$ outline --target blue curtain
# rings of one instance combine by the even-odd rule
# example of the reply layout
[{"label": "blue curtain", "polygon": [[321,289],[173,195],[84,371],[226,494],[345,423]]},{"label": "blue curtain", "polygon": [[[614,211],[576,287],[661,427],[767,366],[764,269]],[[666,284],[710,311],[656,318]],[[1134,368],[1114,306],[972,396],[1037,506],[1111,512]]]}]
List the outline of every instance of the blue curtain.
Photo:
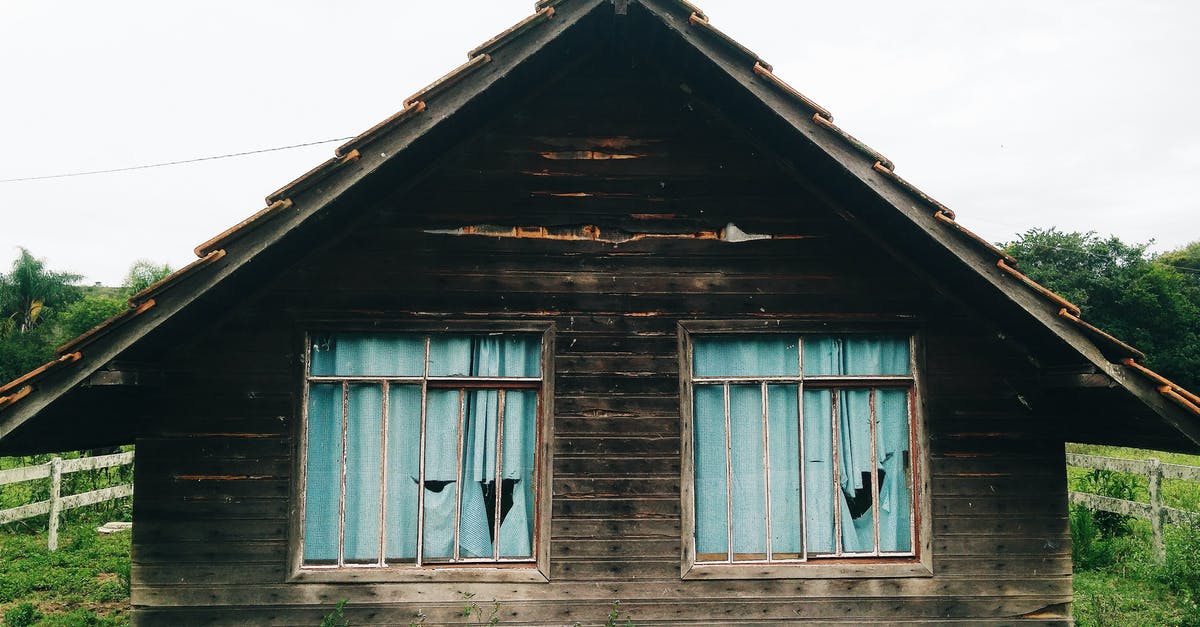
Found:
[{"label": "blue curtain", "polygon": [[309,563],[336,563],[338,556],[339,520],[341,489],[342,437],[342,386],[338,384],[312,384],[309,391],[308,414],[304,541],[304,560]]},{"label": "blue curtain", "polygon": [[511,390],[506,393],[501,476],[505,485],[512,481],[511,507],[502,519],[500,527],[500,556],[506,558],[532,558],[532,543],[534,512],[536,498],[534,476],[535,470],[537,393],[532,390]]},{"label": "blue curtain", "polygon": [[724,396],[723,385],[696,385],[694,389],[694,457],[695,479],[694,483],[696,530],[696,550],[699,555],[724,556],[728,553],[727,478],[726,450],[727,442],[724,415]]},{"label": "blue curtain", "polygon": [[700,377],[724,377],[741,376],[756,377],[779,376],[795,376],[799,374],[799,363],[797,342],[794,337],[774,336],[752,338],[728,337],[696,338],[693,343],[693,375]]},{"label": "blue curtain", "polygon": [[[766,552],[766,493],[770,490],[771,552],[782,560],[807,551],[816,555],[841,550],[848,553],[875,551],[875,518],[879,518],[880,551],[911,551],[911,483],[908,456],[908,391],[900,389],[804,390],[801,422],[795,385],[769,385],[767,390],[768,470],[763,445],[762,393],[759,385],[730,384],[728,399],[723,385],[698,383],[693,386],[695,495],[697,553],[711,560],[730,552],[728,534],[732,528],[733,554],[753,558]],[[910,370],[908,338],[887,336],[816,336],[803,338],[804,376],[908,375]],[[796,339],[780,336],[755,338],[732,337],[698,338],[693,343],[693,374],[698,377],[759,377],[799,375]],[[872,468],[871,397],[876,401],[876,470]],[[871,476],[879,477],[878,502],[874,502]],[[841,517],[841,538],[836,536],[835,508]],[[725,403],[729,404],[729,431],[725,425]],[[726,520],[730,500],[734,520]],[[732,493],[727,482],[727,471],[732,477]],[[836,484],[834,462],[835,445],[837,454]],[[833,437],[835,421],[838,435],[836,443]]]},{"label": "blue curtain", "polygon": [[351,384],[349,388],[347,418],[346,492],[345,497],[344,558],[347,563],[369,563],[378,561],[381,545],[380,528],[382,473],[382,390],[378,384]]},{"label": "blue curtain", "polygon": [[876,391],[877,416],[879,421],[877,432],[877,454],[880,466],[886,473],[879,490],[880,528],[880,550],[886,552],[912,552],[911,526],[912,518],[911,498],[912,486],[909,447],[909,398],[907,390],[889,390]]},{"label": "blue curtain", "polygon": [[363,334],[348,333],[318,336],[314,338],[311,355],[310,374],[318,376],[422,376],[424,366],[424,340],[423,336]]},{"label": "blue curtain", "polygon": [[762,400],[760,386],[734,385],[729,387],[732,482],[733,534],[733,553],[763,560],[766,556],[766,490],[763,437]]},{"label": "blue curtain", "polygon": [[457,457],[458,441],[458,426],[460,410],[459,390],[430,389],[427,394],[424,505],[424,534],[422,551],[425,559],[430,560],[448,559],[453,557],[455,510],[457,498],[458,461]]},{"label": "blue curtain", "polygon": [[386,557],[389,562],[410,562],[415,560],[417,543],[417,524],[420,438],[421,388],[417,385],[392,385],[389,397],[387,467]]}]

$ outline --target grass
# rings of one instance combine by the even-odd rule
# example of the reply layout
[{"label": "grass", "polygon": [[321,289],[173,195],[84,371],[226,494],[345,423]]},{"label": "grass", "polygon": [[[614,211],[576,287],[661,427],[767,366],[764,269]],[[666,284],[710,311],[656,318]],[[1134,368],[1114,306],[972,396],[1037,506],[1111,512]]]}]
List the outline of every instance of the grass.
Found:
[{"label": "grass", "polygon": [[[1104,515],[1072,506],[1072,519],[1074,578],[1074,618],[1081,627],[1119,625],[1200,625],[1200,525],[1167,528],[1166,561],[1160,564],[1152,553],[1150,522],[1138,520],[1109,521],[1106,529]],[[1102,493],[1108,491],[1124,494],[1106,494],[1148,502],[1147,478],[1139,476],[1068,468],[1068,482],[1072,489]],[[1069,452],[1129,459],[1156,458],[1163,462],[1200,466],[1200,456],[1186,455],[1117,447],[1068,445]],[[1184,510],[1200,511],[1200,484],[1177,481],[1163,481],[1164,504]]]},{"label": "grass", "polygon": [[[59,532],[59,550],[51,552],[46,549],[48,516],[41,516],[0,526],[0,616],[5,626],[22,627],[34,625],[46,627],[110,627],[129,624],[130,531],[106,535],[97,533],[95,528],[107,521],[131,521],[131,499],[126,498],[64,513]],[[72,494],[129,482],[132,475],[127,467],[66,474],[63,478],[63,495]],[[48,479],[0,486],[0,509],[45,500],[50,492]],[[34,458],[0,458],[0,469],[44,463],[48,459]]]}]

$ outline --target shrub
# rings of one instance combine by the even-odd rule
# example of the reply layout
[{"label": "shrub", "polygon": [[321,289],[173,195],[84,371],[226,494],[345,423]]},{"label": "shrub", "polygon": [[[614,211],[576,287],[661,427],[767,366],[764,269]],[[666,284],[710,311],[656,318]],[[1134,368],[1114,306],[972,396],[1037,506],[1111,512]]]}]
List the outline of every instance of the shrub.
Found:
[{"label": "shrub", "polygon": [[1085,570],[1100,568],[1112,564],[1114,560],[1115,554],[1112,538],[1104,536],[1096,520],[1096,513],[1085,507],[1075,505],[1071,507],[1070,516],[1070,526],[1072,541],[1072,560],[1075,568]]},{"label": "shrub", "polygon": [[[1081,477],[1077,490],[1124,500],[1136,500],[1137,490],[1137,482],[1134,477],[1106,470],[1094,469]],[[1130,531],[1131,518],[1125,515],[1106,511],[1097,511],[1092,513],[1096,528],[1104,538],[1112,538],[1123,535],[1127,535]]]},{"label": "shrub", "polygon": [[29,627],[42,617],[41,613],[37,609],[32,603],[25,602],[17,605],[11,608],[4,613],[4,623],[10,627]]}]

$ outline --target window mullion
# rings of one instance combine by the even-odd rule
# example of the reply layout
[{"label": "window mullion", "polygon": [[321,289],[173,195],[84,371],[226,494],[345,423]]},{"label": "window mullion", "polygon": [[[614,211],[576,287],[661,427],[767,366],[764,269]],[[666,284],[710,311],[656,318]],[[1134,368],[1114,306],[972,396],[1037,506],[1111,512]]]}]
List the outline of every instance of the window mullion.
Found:
[{"label": "window mullion", "polygon": [[802,337],[797,337],[797,348],[798,372],[801,378],[797,385],[797,406],[800,490],[800,530],[801,560],[806,562],[808,558],[807,547],[807,510],[806,467],[805,444],[804,379],[804,341]]},{"label": "window mullion", "polygon": [[879,501],[878,453],[877,448],[877,409],[876,405],[877,399],[876,390],[872,388],[869,392],[869,422],[871,443],[871,490],[873,514],[873,555],[880,555],[880,517],[882,512]]},{"label": "window mullion", "polygon": [[345,513],[346,503],[347,461],[348,427],[348,406],[349,382],[342,382],[342,406],[341,460],[339,486],[339,507],[337,564],[340,567],[344,566]]},{"label": "window mullion", "polygon": [[388,441],[390,386],[387,382],[381,382],[382,387],[381,450],[381,455],[379,532],[379,548],[378,565],[381,567],[385,565],[386,553],[386,515],[387,493],[388,461]]},{"label": "window mullion", "polygon": [[834,522],[834,555],[842,555],[841,512],[839,495],[840,483],[839,426],[839,393],[831,390],[831,419],[832,423],[831,434],[832,467],[833,483],[832,491]]},{"label": "window mullion", "polygon": [[727,381],[723,386],[723,400],[725,440],[725,466],[727,483],[726,487],[727,541],[727,559],[731,564],[734,560],[732,490],[732,461],[730,399],[730,385]]},{"label": "window mullion", "polygon": [[768,385],[765,381],[761,383],[761,411],[764,479],[765,513],[765,529],[766,535],[765,542],[766,560],[771,562],[773,553],[772,541],[771,492],[771,471],[769,431]]},{"label": "window mullion", "polygon": [[457,562],[460,558],[460,542],[461,512],[463,493],[463,463],[465,431],[465,420],[466,390],[459,390],[459,405],[457,435],[457,459],[455,492],[455,508],[453,536],[453,548],[451,560]]},{"label": "window mullion", "polygon": [[493,486],[494,501],[493,549],[495,562],[500,560],[500,535],[503,476],[502,472],[503,450],[503,433],[505,413],[505,389],[497,390],[497,421],[495,437],[495,458]]},{"label": "window mullion", "polygon": [[418,471],[418,484],[416,565],[421,567],[423,560],[424,528],[425,513],[424,506],[425,495],[426,443],[426,423],[428,386],[427,382],[430,347],[430,338],[426,336],[424,346],[423,378],[421,384]]}]

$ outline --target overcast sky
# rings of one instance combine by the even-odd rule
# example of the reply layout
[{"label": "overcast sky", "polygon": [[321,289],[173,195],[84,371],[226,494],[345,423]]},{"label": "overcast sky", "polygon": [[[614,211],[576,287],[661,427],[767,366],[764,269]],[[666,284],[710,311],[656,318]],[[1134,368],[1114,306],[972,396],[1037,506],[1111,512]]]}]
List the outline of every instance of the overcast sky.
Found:
[{"label": "overcast sky", "polygon": [[[1114,234],[1129,242],[1157,241],[1160,252],[1200,239],[1200,116],[1200,2],[1135,0],[832,2],[696,0],[715,24],[774,65],[776,73],[833,113],[838,124],[893,160],[900,174],[957,211],[959,221],[995,242],[1032,227],[1049,227]],[[401,108],[404,98],[466,60],[465,52],[532,12],[533,0],[363,2],[207,0],[203,2],[0,0],[0,180],[136,166],[353,136]],[[330,156],[337,143],[312,147],[138,171],[0,184],[0,272],[24,245],[57,270],[74,271],[93,281],[117,285],[133,260],[147,258],[179,267],[193,259],[192,247],[260,209],[265,196]]]}]

